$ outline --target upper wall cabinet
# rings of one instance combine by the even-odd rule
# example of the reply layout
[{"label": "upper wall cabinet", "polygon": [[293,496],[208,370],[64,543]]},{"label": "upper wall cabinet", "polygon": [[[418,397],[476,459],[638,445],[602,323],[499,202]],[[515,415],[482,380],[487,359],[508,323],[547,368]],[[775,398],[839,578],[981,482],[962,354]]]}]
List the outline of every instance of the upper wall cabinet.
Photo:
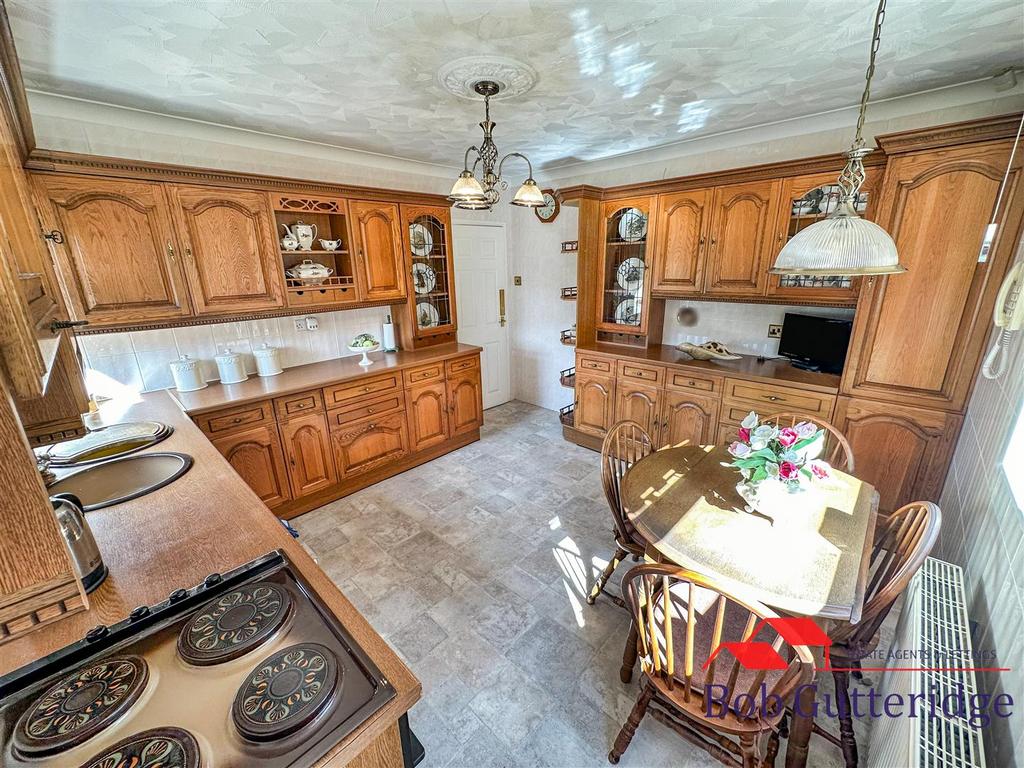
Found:
[{"label": "upper wall cabinet", "polygon": [[51,241],[51,247],[70,314],[76,319],[88,320],[93,325],[108,325],[177,318],[191,314],[166,198],[161,185],[152,183],[52,175],[40,175],[35,178],[43,227],[47,231],[56,230],[61,234]]},{"label": "upper wall cabinet", "polygon": [[403,241],[399,224],[399,207],[396,203],[365,201],[352,201],[349,205],[357,251],[357,262],[361,272],[363,297],[365,301],[404,300],[407,296],[407,288]]},{"label": "upper wall cabinet", "polygon": [[453,340],[456,329],[456,316],[453,255],[451,245],[450,209],[437,206],[422,206],[401,204],[401,212],[406,272],[411,284],[405,318],[398,318],[403,347],[408,349]]},{"label": "upper wall cabinet", "polygon": [[597,329],[609,332],[642,335],[646,333],[649,283],[648,241],[653,235],[651,224],[655,198],[643,197],[605,202],[603,206],[601,231],[604,250],[598,306],[600,313]]},{"label": "upper wall cabinet", "polygon": [[1000,141],[890,156],[876,219],[893,237],[906,273],[866,280],[858,306],[842,387],[845,394],[954,411],[964,408],[977,369],[996,294],[1019,236],[1024,196],[1018,195],[1022,158],[1018,155],[1004,199],[1007,210],[999,212],[999,233],[986,262],[979,262],[979,254],[1010,151],[1010,142]]},{"label": "upper wall cabinet", "polygon": [[711,188],[659,195],[658,204],[655,250],[656,257],[652,266],[653,270],[652,291],[670,291],[676,294],[699,293],[703,287],[706,240],[710,223],[710,208],[714,192]]},{"label": "upper wall cabinet", "polygon": [[705,292],[709,294],[761,295],[765,292],[770,262],[783,235],[776,230],[783,181],[769,180],[716,187],[714,192],[712,223],[704,282]]},{"label": "upper wall cabinet", "polygon": [[170,192],[184,254],[184,268],[197,314],[231,313],[281,308],[285,305],[284,288],[277,243],[273,235],[275,223],[266,195],[256,192],[183,186],[173,186]]}]

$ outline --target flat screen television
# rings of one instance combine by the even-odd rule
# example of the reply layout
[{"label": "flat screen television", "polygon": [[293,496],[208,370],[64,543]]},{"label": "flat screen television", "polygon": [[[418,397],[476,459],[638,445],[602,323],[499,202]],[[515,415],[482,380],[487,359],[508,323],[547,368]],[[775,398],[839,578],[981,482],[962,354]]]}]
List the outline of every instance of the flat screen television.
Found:
[{"label": "flat screen television", "polygon": [[785,313],[778,354],[791,360],[794,366],[806,369],[834,373],[841,373],[845,361],[852,328],[852,320],[828,318],[794,313]]}]

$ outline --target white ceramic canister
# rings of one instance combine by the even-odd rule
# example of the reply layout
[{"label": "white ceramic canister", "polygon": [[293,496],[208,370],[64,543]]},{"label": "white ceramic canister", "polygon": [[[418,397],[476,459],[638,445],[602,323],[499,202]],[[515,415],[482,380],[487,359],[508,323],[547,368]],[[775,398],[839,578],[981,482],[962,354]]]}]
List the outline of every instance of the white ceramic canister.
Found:
[{"label": "white ceramic canister", "polygon": [[225,353],[215,356],[215,360],[218,368],[220,380],[222,384],[230,384],[239,383],[247,380],[248,376],[245,367],[244,356],[240,353],[232,352],[229,347]]},{"label": "white ceramic canister", "polygon": [[261,377],[269,377],[282,373],[282,368],[280,364],[279,350],[266,344],[262,344],[261,346],[253,350],[257,371],[257,375]]},{"label": "white ceramic canister", "polygon": [[202,372],[199,360],[193,359],[185,353],[179,359],[169,363],[176,390],[180,392],[186,392],[198,390],[206,387],[207,385]]}]

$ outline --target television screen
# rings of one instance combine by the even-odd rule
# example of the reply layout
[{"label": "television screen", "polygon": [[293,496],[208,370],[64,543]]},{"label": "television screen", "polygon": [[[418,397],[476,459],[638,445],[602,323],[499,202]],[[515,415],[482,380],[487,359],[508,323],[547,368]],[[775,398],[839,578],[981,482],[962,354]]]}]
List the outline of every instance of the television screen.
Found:
[{"label": "television screen", "polygon": [[790,359],[798,367],[834,373],[841,373],[845,360],[850,338],[852,326],[852,320],[828,318],[786,312],[784,320],[779,349],[779,354]]}]

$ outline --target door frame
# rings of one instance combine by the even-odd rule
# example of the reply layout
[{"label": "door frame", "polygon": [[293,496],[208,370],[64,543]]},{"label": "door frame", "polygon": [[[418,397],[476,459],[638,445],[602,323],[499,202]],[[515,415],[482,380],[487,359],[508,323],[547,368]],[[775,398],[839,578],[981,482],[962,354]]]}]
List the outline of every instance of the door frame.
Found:
[{"label": "door frame", "polygon": [[[507,339],[505,361],[505,369],[508,379],[509,402],[515,399],[515,395],[512,378],[512,339],[511,330],[514,319],[514,313],[509,311],[511,304],[511,296],[510,287],[512,283],[512,267],[508,244],[508,231],[506,222],[494,221],[471,221],[455,218],[453,215],[451,222],[451,235],[453,268],[456,272],[458,268],[457,261],[459,257],[454,245],[458,227],[482,227],[497,228],[501,230],[505,246],[505,261],[506,270],[505,279],[506,301],[506,329]],[[483,383],[483,375],[482,368],[483,362],[481,358],[481,379]]]}]

